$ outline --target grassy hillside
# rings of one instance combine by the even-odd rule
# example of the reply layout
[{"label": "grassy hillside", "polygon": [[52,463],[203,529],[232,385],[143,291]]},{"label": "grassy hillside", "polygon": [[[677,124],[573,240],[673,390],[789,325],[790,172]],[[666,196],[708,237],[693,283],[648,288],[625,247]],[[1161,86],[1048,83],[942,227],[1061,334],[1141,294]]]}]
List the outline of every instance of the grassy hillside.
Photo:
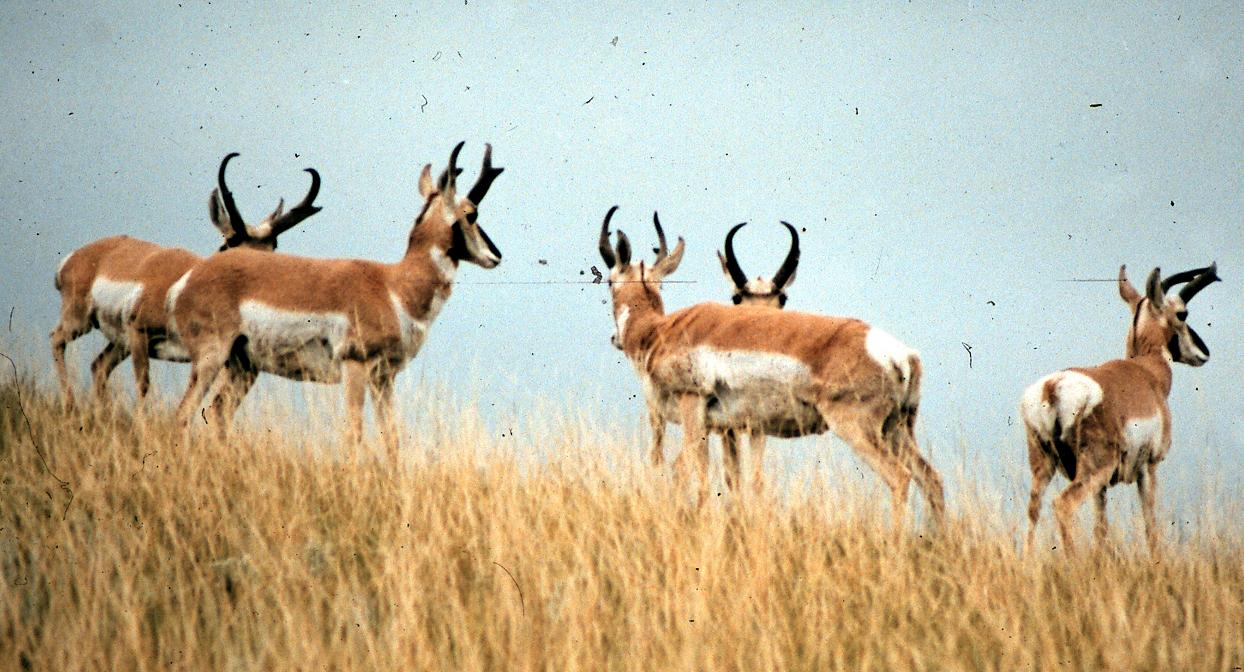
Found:
[{"label": "grassy hillside", "polygon": [[[504,442],[445,410],[395,469],[367,455],[344,456],[335,449],[336,428],[290,435],[253,431],[222,445],[200,432],[187,445],[163,410],[139,422],[93,409],[68,417],[39,390],[9,384],[0,391],[0,669],[441,669],[658,670],[941,669],[1234,669],[1244,665],[1244,551],[1240,539],[1202,533],[1153,560],[1133,539],[1075,557],[1044,547],[1026,559],[1015,556],[1012,531],[1017,524],[950,491],[952,522],[937,536],[916,523],[897,541],[890,535],[887,502],[830,481],[776,499],[718,500],[696,511],[669,478],[641,464],[644,451],[570,418],[549,418],[543,434]],[[273,427],[314,427],[315,419],[301,416],[272,421]]]}]

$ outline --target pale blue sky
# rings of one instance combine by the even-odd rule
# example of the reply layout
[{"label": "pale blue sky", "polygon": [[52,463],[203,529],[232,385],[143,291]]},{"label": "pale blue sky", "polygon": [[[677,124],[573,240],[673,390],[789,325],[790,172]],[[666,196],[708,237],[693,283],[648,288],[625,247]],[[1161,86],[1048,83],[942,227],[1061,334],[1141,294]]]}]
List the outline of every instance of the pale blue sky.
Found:
[{"label": "pale blue sky", "polygon": [[[426,377],[477,392],[502,407],[523,408],[533,399],[581,395],[585,409],[644,423],[635,374],[608,342],[612,325],[604,286],[499,284],[540,280],[581,281],[597,257],[594,236],[608,206],[622,206],[615,222],[639,242],[652,242],[651,211],[658,208],[669,232],[687,237],[687,257],[664,296],[670,309],[728,296],[714,253],[732,223],[750,220],[737,245],[748,274],[773,273],[787,249],[781,218],[807,230],[790,309],[866,318],[921,351],[926,369],[921,434],[943,472],[982,462],[1004,472],[1027,469],[1014,409],[1023,386],[1049,371],[1121,356],[1128,315],[1111,284],[1066,282],[1073,278],[1109,278],[1126,262],[1138,284],[1155,264],[1171,272],[1218,259],[1224,281],[1196,298],[1191,319],[1214,355],[1200,371],[1178,366],[1172,397],[1176,442],[1164,472],[1185,480],[1244,459],[1239,378],[1244,329],[1239,289],[1244,278],[1244,67],[1244,5],[1139,3],[1095,9],[1081,3],[751,4],[645,8],[567,3],[536,9],[471,1],[420,6],[199,3],[0,4],[0,201],[4,206],[0,307],[14,319],[0,341],[50,382],[46,337],[58,314],[51,273],[64,254],[92,239],[119,232],[208,254],[219,243],[205,207],[220,157],[237,150],[230,183],[244,214],[253,219],[306,190],[306,165],[323,174],[322,213],[282,238],[282,253],[396,260],[418,209],[417,174],[426,161],[441,167],[454,143],[465,139],[466,179],[473,180],[484,141],[493,142],[496,163],[506,167],[483,205],[481,221],[505,256],[497,270],[469,267],[403,382],[415,387]],[[69,350],[81,383],[100,341],[91,336]],[[165,364],[156,385],[179,395],[185,368]],[[805,442],[774,442],[770,455],[802,451]],[[287,384],[268,380],[257,394],[275,394]],[[129,385],[128,362],[113,381]]]}]

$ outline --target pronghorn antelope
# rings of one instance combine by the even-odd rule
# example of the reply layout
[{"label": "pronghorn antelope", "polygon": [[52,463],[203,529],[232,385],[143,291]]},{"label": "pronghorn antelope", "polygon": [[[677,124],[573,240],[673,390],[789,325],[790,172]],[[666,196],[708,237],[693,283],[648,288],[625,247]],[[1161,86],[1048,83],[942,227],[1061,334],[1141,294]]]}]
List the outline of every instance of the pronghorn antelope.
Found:
[{"label": "pronghorn antelope", "polygon": [[[1181,273],[1163,280],[1157,267],[1148,276],[1145,296],[1140,295],[1127,278],[1125,266],[1120,268],[1117,290],[1133,315],[1126,342],[1126,359],[1112,360],[1096,367],[1067,369],[1046,376],[1026,389],[1020,402],[1033,478],[1028,511],[1030,523],[1026,544],[1031,548],[1040,512],[1042,496],[1056,470],[1072,482],[1054,501],[1053,508],[1064,547],[1073,548],[1073,516],[1085,498],[1095,496],[1097,520],[1094,534],[1100,542],[1107,535],[1106,488],[1117,483],[1137,483],[1148,545],[1154,553],[1159,547],[1154,513],[1157,464],[1166,456],[1171,442],[1170,414],[1167,402],[1172,383],[1171,361],[1201,367],[1210,357],[1203,340],[1187,325],[1187,305],[1196,294],[1218,279],[1215,265]],[[1173,286],[1187,282],[1176,295],[1166,295]]]},{"label": "pronghorn antelope", "polygon": [[393,377],[417,354],[432,323],[450,295],[454,276],[461,261],[493,269],[501,260],[501,254],[477,222],[478,206],[501,169],[491,165],[491,146],[486,146],[481,175],[464,200],[456,196],[457,157],[464,143],[459,143],[451,154],[448,167],[434,182],[430,163],[424,167],[418,183],[424,204],[410,232],[404,257],[394,264],[352,259],[315,259],[263,254],[241,248],[212,256],[182,277],[170,291],[168,302],[178,331],[193,363],[190,382],[177,414],[185,427],[222,368],[226,377],[214,406],[222,433],[260,371],[298,380],[331,383],[344,381],[349,417],[347,437],[351,445],[362,439],[364,398],[369,387],[390,459],[397,458],[398,438],[392,408]]},{"label": "pronghorn antelope", "polygon": [[[747,223],[740,223],[731,228],[725,239],[724,254],[717,252],[724,274],[732,289],[732,300],[735,305],[757,305],[783,308],[787,301],[786,290],[793,281],[800,254],[798,233],[791,224],[781,221],[791,234],[791,246],[784,261],[771,280],[761,277],[749,281],[739,265],[734,251],[733,240],[736,234]],[[738,430],[726,427],[721,433],[727,487],[734,488],[736,483],[741,483]],[[757,494],[763,490],[763,459],[765,447],[765,434],[758,428],[751,428],[749,435],[749,448],[752,458],[753,486]],[[653,438],[651,457],[654,464],[662,464],[665,419],[655,407],[649,409]],[[653,215],[659,243],[658,251],[667,249],[667,243],[656,213]]]},{"label": "pronghorn antelope", "polygon": [[684,429],[684,447],[676,462],[676,469],[690,456],[696,462],[702,489],[707,485],[707,432],[711,429],[760,429],[768,435],[795,436],[832,430],[878,471],[891,490],[897,531],[905,517],[909,481],[914,478],[924,493],[934,518],[940,522],[944,510],[940,477],[919,453],[913,433],[922,367],[918,355],[890,335],[859,320],[818,316],[762,306],[731,306],[705,302],[666,315],[660,293],[661,281],[678,267],[685,246],[681,238],[671,254],[662,248],[652,266],[631,262],[631,246],[625,234],[618,230],[616,248],[609,243],[609,224],[616,206],[603,218],[598,251],[609,269],[616,332],[612,338],[637,368],[649,406],[664,419],[677,419]]},{"label": "pronghorn antelope", "polygon": [[[800,254],[798,233],[793,225],[781,220],[791,235],[791,246],[785,259],[771,280],[760,277],[750,281],[740,267],[733,249],[733,237],[746,223],[737,224],[728,232],[725,241],[725,253],[717,252],[724,273],[732,288],[732,302],[736,305],[760,305],[783,309],[788,299],[786,290],[794,280]],[[739,437],[738,430],[731,428],[721,433],[727,486],[733,488],[735,483],[740,483]],[[753,487],[758,494],[763,490],[763,461],[766,437],[760,429],[752,428],[749,433],[748,446],[752,461]]]},{"label": "pronghorn antelope", "polygon": [[[66,406],[72,408],[74,400],[65,360],[66,345],[98,327],[109,343],[92,363],[93,395],[102,399],[107,397],[107,379],[116,366],[131,354],[140,406],[149,389],[149,358],[171,361],[188,361],[188,356],[169,326],[164,302],[169,287],[202,258],[184,249],[165,247],[126,236],[115,236],[96,241],[72,252],[62,261],[55,277],[55,286],[62,296],[61,319],[50,335],[53,358]],[[313,205],[321,180],[315,169],[306,169],[312,176],[312,186],[303,201],[286,213],[283,198],[274,211],[254,227],[244,222],[225,183],[226,164],[239,154],[233,152],[223,159],[218,171],[218,185],[209,198],[210,219],[224,238],[220,250],[238,247],[268,251],[276,248],[279,235],[322,209]]]}]

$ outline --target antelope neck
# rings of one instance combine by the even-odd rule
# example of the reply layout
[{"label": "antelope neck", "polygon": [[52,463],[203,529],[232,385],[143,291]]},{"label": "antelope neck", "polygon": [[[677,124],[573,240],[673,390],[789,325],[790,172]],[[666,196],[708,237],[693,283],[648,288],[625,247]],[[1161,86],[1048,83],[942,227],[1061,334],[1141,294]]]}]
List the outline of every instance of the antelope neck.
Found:
[{"label": "antelope neck", "polygon": [[635,282],[625,284],[615,290],[614,297],[615,310],[621,310],[624,306],[629,312],[623,340],[624,349],[629,351],[633,348],[642,350],[651,339],[655,323],[665,315],[662,301],[658,293],[641,283]]}]

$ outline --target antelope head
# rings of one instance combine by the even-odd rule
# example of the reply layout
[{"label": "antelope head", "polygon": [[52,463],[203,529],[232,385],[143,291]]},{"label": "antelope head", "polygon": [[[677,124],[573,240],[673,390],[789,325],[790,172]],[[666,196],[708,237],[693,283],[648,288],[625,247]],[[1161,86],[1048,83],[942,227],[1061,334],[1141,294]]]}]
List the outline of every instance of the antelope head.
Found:
[{"label": "antelope head", "polygon": [[432,180],[432,164],[426,164],[419,179],[419,189],[426,202],[416,221],[412,237],[418,233],[427,234],[429,228],[449,230],[452,242],[447,251],[448,256],[456,262],[466,261],[488,269],[500,264],[502,255],[478,222],[478,207],[496,177],[502,173],[505,168],[493,168],[491,160],[491,145],[487,143],[480,175],[464,199],[458,199],[456,191],[456,179],[463,169],[456,167],[457,156],[465,143],[461,141],[452,151],[448,166],[438,179]]},{"label": "antelope head", "polygon": [[738,263],[733,246],[733,237],[747,222],[736,225],[728,232],[725,242],[725,255],[718,251],[718,257],[725,275],[732,287],[732,300],[734,304],[765,305],[781,308],[785,305],[787,298],[786,290],[793,281],[800,254],[798,233],[791,224],[782,220],[781,224],[787,228],[792,238],[791,246],[786,258],[771,280],[761,277],[749,281]]},{"label": "antelope head", "polygon": [[632,249],[628,238],[621,230],[617,231],[617,246],[610,243],[609,223],[619,206],[614,205],[607,213],[602,224],[599,242],[599,249],[602,259],[609,270],[609,284],[613,304],[616,330],[611,340],[615,347],[622,349],[625,340],[627,323],[631,316],[640,312],[656,310],[657,314],[663,313],[663,306],[660,295],[661,281],[676,270],[680,263],[685,249],[685,242],[680,236],[671,254],[668,248],[658,214],[654,211],[653,219],[658,238],[655,260],[649,268],[644,262],[632,263]]},{"label": "antelope head", "polygon": [[319,212],[322,208],[313,204],[320,187],[320,176],[314,168],[305,169],[312,177],[311,187],[302,201],[288,212],[284,211],[284,199],[280,200],[275,210],[256,225],[247,224],[243,219],[225,182],[225,173],[228,162],[240,154],[233,152],[224,157],[218,171],[218,187],[212,191],[209,203],[209,211],[212,222],[225,238],[220,251],[235,247],[244,247],[266,250],[276,250],[278,236],[304,220]]},{"label": "antelope head", "polygon": [[[1219,280],[1215,263],[1207,267],[1181,272],[1162,280],[1159,268],[1153,269],[1146,282],[1146,292],[1143,297],[1128,280],[1125,265],[1120,268],[1118,286],[1121,298],[1129,305],[1133,318],[1127,337],[1127,357],[1132,357],[1160,352],[1168,361],[1180,362],[1194,367],[1203,365],[1209,358],[1208,348],[1200,337],[1187,323],[1188,305],[1194,296],[1211,283]],[[1167,294],[1175,285],[1185,283],[1176,295]]]}]

